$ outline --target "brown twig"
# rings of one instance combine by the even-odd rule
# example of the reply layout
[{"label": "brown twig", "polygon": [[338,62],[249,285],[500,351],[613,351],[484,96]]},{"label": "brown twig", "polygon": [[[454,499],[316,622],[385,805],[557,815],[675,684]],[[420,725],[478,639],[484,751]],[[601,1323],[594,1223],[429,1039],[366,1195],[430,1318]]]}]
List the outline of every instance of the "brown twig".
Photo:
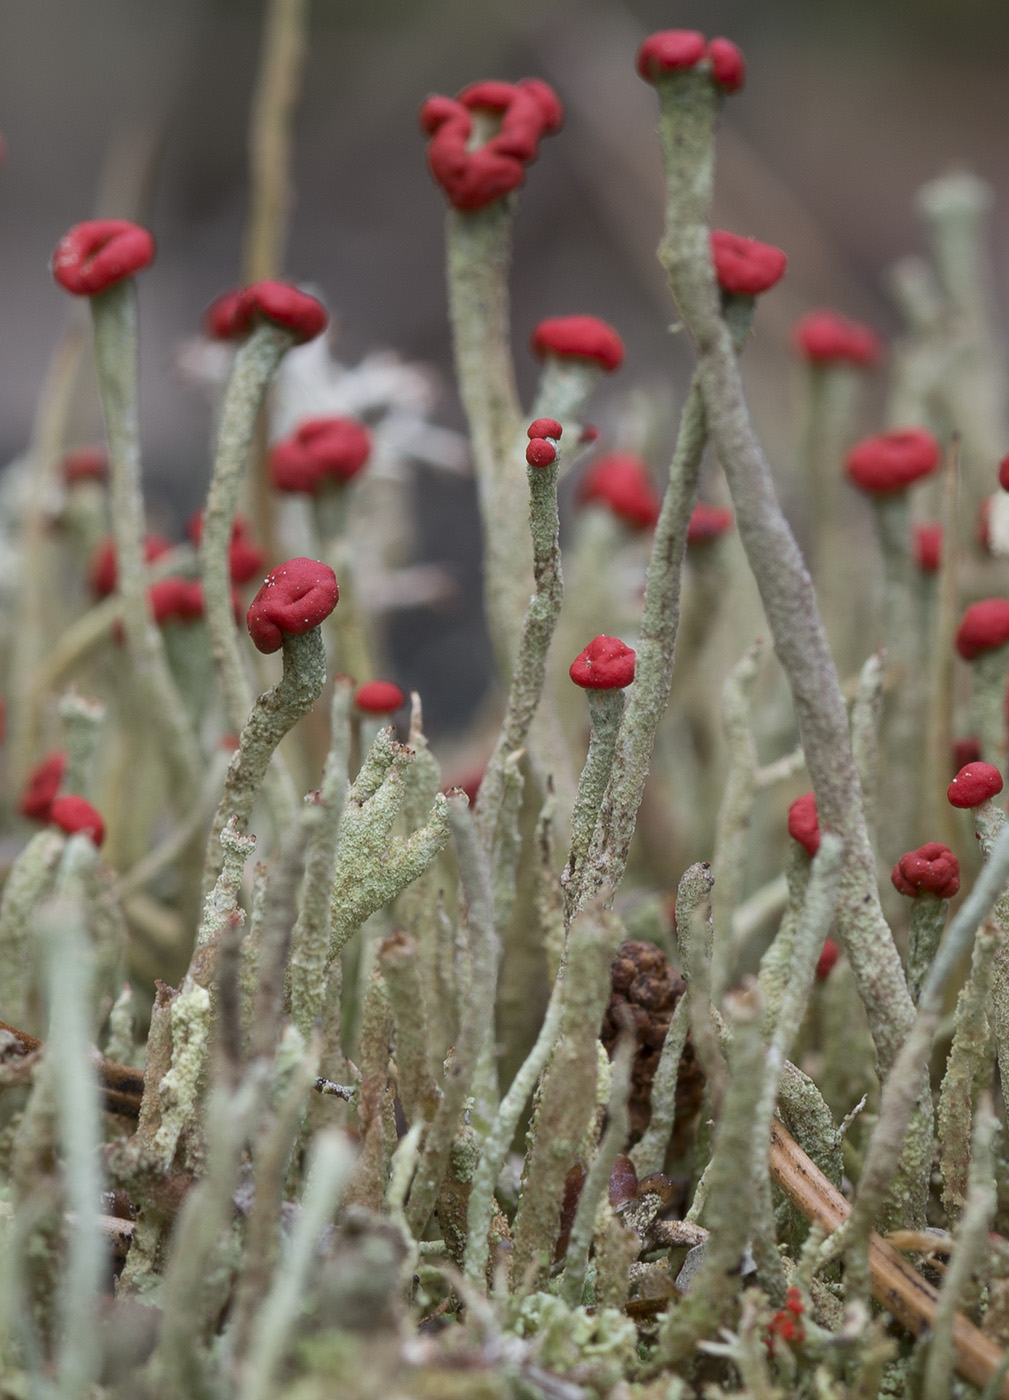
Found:
[{"label": "brown twig", "polygon": [[[103,1105],[107,1111],[138,1119],[144,1082],[142,1071],[99,1057],[95,1061],[103,1097]],[[21,1053],[26,1056],[43,1050],[45,1042],[5,1022],[0,1021],[0,1032],[6,1032],[15,1038],[21,1048]]]},{"label": "brown twig", "polygon": [[[805,1218],[831,1235],[842,1225],[852,1211],[848,1202],[796,1143],[778,1119],[772,1123],[770,1158],[771,1176]],[[872,1296],[916,1337],[933,1327],[939,1294],[890,1243],[873,1231],[869,1238],[869,1263]],[[957,1372],[982,1389],[1006,1360],[1000,1348],[960,1313],[954,1321],[953,1338]],[[998,1394],[1009,1400],[1009,1377],[1004,1378]]]}]

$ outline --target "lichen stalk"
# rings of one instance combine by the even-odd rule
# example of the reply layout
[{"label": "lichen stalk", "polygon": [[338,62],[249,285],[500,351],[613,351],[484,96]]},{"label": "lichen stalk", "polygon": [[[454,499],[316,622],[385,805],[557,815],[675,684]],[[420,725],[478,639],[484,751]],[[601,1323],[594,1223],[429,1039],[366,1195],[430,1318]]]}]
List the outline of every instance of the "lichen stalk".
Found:
[{"label": "lichen stalk", "polygon": [[[203,516],[200,557],[206,623],[220,682],[223,707],[229,724],[240,732],[252,706],[253,697],[243,662],[232,605],[229,554],[233,524],[239,502],[239,493],[252,449],[256,422],[272,377],[294,339],[290,332],[264,319],[238,349],[221,405],[214,461]],[[295,796],[289,775],[271,786],[271,799],[279,826],[293,814]]]},{"label": "lichen stalk", "polygon": [[793,696],[801,738],[817,799],[821,824],[837,831],[847,847],[838,905],[838,924],[868,1014],[879,1061],[884,1074],[892,1065],[912,1021],[913,1010],[897,951],[879,904],[874,855],[868,839],[857,774],[849,740],[845,706],[808,571],[775,496],[769,469],[750,422],[731,333],[722,315],[710,260],[707,221],[713,182],[713,130],[719,99],[708,77],[688,71],[657,84],[662,107],[660,128],[667,182],[666,226],[659,252],[675,300],[698,353],[697,381],[707,424],[727,478],[741,538]]},{"label": "lichen stalk", "polygon": [[648,774],[656,731],[667,707],[671,687],[674,653],[679,616],[682,566],[686,543],[686,536],[707,435],[705,412],[697,381],[691,385],[682,413],[668,482],[654,536],[647,577],[643,615],[636,649],[635,682],[617,738],[611,775],[585,861],[578,902],[572,912],[597,896],[605,887],[614,893],[621,883]]},{"label": "lichen stalk", "polygon": [[597,1075],[596,1054],[597,1035],[609,993],[609,968],[624,931],[619,920],[599,904],[585,907],[570,927],[560,1034],[543,1081],[526,1157],[522,1191],[513,1227],[512,1287],[523,1293],[547,1275],[559,1226],[559,1214],[565,1175],[574,1162],[595,1113]]},{"label": "lichen stalk", "polygon": [[277,1043],[277,1052],[270,1069],[270,1080],[255,1134],[253,1161],[254,1196],[247,1224],[245,1256],[236,1287],[227,1345],[232,1355],[234,1370],[241,1371],[239,1359],[247,1356],[251,1347],[254,1323],[267,1294],[281,1255],[281,1231],[285,1178],[305,1111],[306,1099],[318,1072],[317,1044],[307,1051],[297,1031],[289,1025]]},{"label": "lichen stalk", "polygon": [[727,999],[732,1032],[729,1054],[732,1069],[715,1137],[713,1152],[707,1173],[706,1214],[719,1225],[709,1234],[704,1261],[694,1277],[687,1297],[669,1312],[659,1335],[659,1353],[664,1365],[675,1367],[689,1361],[699,1339],[716,1335],[720,1326],[726,1323],[739,1285],[739,1267],[749,1238],[753,1208],[753,1195],[751,1185],[754,1104],[759,1100],[764,1078],[764,1056],[761,1035],[761,1009],[758,989],[751,987],[748,991],[732,993]]},{"label": "lichen stalk", "polygon": [[921,989],[940,943],[948,912],[948,902],[927,891],[921,890],[914,896],[910,924],[907,963],[907,974],[908,988],[913,1001],[917,1004]]},{"label": "lichen stalk", "polygon": [[510,346],[510,315],[507,279],[511,256],[512,199],[501,199],[476,212],[449,211],[447,218],[447,279],[457,381],[468,423],[483,526],[485,594],[491,638],[501,675],[508,678],[519,651],[518,640],[529,594],[532,569],[531,550],[523,522],[522,457],[514,452],[521,416]]},{"label": "lichen stalk", "polygon": [[205,1392],[215,1367],[208,1346],[208,1320],[223,1303],[221,1266],[226,1231],[230,1221],[240,1153],[252,1124],[262,1090],[262,1069],[235,1085],[218,1084],[207,1106],[208,1152],[206,1176],[187,1194],[175,1227],[175,1244],[164,1275],[162,1318],[158,1343],[149,1365],[149,1374],[173,1400]]},{"label": "lichen stalk", "polygon": [[989,1093],[984,1092],[978,1105],[971,1142],[971,1163],[967,1195],[962,1215],[955,1229],[952,1257],[940,1290],[932,1330],[932,1338],[926,1363],[922,1395],[924,1400],[944,1400],[951,1392],[955,1365],[954,1330],[957,1309],[974,1273],[984,1258],[997,1205],[995,1174],[995,1145],[1000,1128]]},{"label": "lichen stalk", "polygon": [[716,999],[724,989],[731,971],[732,941],[732,915],[740,903],[744,881],[748,838],[757,788],[757,752],[751,717],[750,697],[765,647],[762,640],[757,640],[731,671],[722,688],[722,716],[728,751],[728,771],[717,818],[713,866],[715,881],[712,893],[712,916],[714,932],[712,987]]},{"label": "lichen stalk", "polygon": [[990,920],[982,924],[976,935],[969,975],[957,999],[953,1037],[941,1086],[937,1110],[939,1164],[942,1181],[942,1202],[949,1218],[955,1222],[963,1211],[968,1185],[970,1154],[969,1146],[976,1094],[990,1082],[992,1075],[993,1028],[988,1015],[993,969],[993,960],[1001,935],[995,923]]},{"label": "lichen stalk", "polygon": [[1006,762],[1006,725],[1005,704],[1007,673],[1009,669],[1009,645],[982,652],[971,664],[970,712],[973,731],[979,739],[984,760],[1005,771]]},{"label": "lichen stalk", "polygon": [[560,1028],[564,999],[564,979],[560,974],[555,979],[549,1003],[537,1038],[503,1098],[492,1123],[483,1140],[479,1161],[473,1177],[467,1216],[467,1241],[463,1273],[471,1285],[485,1287],[488,1255],[488,1235],[495,1208],[494,1193],[497,1181],[515,1134],[521,1114],[554,1048]]},{"label": "lichen stalk", "polygon": [[304,876],[286,971],[292,1019],[304,1038],[308,1038],[325,1001],[326,983],[325,975],[331,934],[330,894],[341,819],[349,785],[348,770],[351,737],[350,719],[353,685],[348,677],[335,678],[330,714],[331,740],[319,791],[302,818],[310,826]]},{"label": "lichen stalk", "polygon": [[241,731],[239,745],[229,765],[224,788],[208,841],[204,875],[205,892],[212,884],[220,867],[218,843],[225,824],[233,818],[239,830],[244,830],[277,746],[297,721],[311,710],[322,692],[326,676],[326,660],[319,627],[299,635],[285,634],[283,640],[283,673],[280,681],[257,699]]},{"label": "lichen stalk", "polygon": [[[551,355],[545,359],[529,416],[531,421],[545,416],[559,420],[568,436],[573,436],[591,396],[602,374],[601,367],[593,361],[559,357]],[[561,467],[562,476],[577,456],[574,452],[567,452]],[[524,451],[525,439],[519,444]]]},{"label": "lichen stalk", "polygon": [[940,1020],[946,986],[978,927],[987,917],[1009,879],[1009,827],[1001,833],[971,891],[952,920],[923,986],[914,1022],[883,1088],[877,1124],[869,1143],[851,1215],[843,1231],[824,1244],[824,1257],[834,1257],[844,1249],[852,1293],[865,1288],[865,1245],[872,1222],[879,1213],[892,1182],[893,1172],[916,1104],[927,1089],[925,1074],[934,1035]]},{"label": "lichen stalk", "polygon": [[412,1233],[419,1238],[429,1218],[443,1178],[462,1109],[485,1037],[488,1009],[494,1006],[499,949],[494,923],[490,868],[462,793],[448,798],[448,811],[466,903],[465,924],[468,944],[469,982],[454,1052],[442,1086],[442,1098],[426,1135],[405,1213]]},{"label": "lichen stalk", "polygon": [[299,94],[307,44],[308,0],[269,0],[263,29],[259,68],[250,117],[248,138],[250,196],[243,252],[243,277],[246,284],[279,276],[283,270],[283,255],[292,196],[291,177],[293,120]]},{"label": "lichen stalk", "polygon": [[753,1178],[759,1210],[754,1233],[754,1242],[760,1271],[782,1286],[781,1264],[776,1248],[770,1185],[765,1168],[768,1142],[785,1062],[804,1016],[814,984],[816,963],[834,917],[844,845],[834,833],[824,831],[819,849],[813,860],[804,900],[793,943],[792,975],[783,993],[766,1054],[764,1080],[754,1115],[753,1144]]},{"label": "lichen stalk", "polygon": [[880,733],[885,667],[883,653],[877,652],[866,659],[859,673],[858,689],[852,707],[850,726],[853,757],[862,794],[867,834],[871,844],[875,847],[878,802]]},{"label": "lichen stalk", "polygon": [[604,1199],[616,1159],[626,1144],[630,1124],[628,1097],[635,1042],[634,1034],[623,1034],[618,1041],[612,1064],[606,1127],[590,1166],[580,1194],[570,1235],[560,1287],[560,1297],[571,1307],[577,1307],[582,1300],[590,1249],[595,1231],[598,1208]]},{"label": "lichen stalk", "polygon": [[201,766],[197,746],[169,668],[161,635],[148,611],[143,543],[145,528],[141,473],[137,378],[137,322],[135,285],[130,277],[91,298],[94,335],[95,364],[105,421],[109,455],[109,510],[117,558],[118,584],[126,646],[143,697],[148,726],[156,724],[178,796],[186,805],[198,789]]},{"label": "lichen stalk", "polygon": [[[549,647],[560,612],[563,591],[557,503],[558,458],[546,467],[527,467],[529,496],[528,519],[533,548],[534,590],[521,624],[521,641],[514,661],[505,715],[496,745],[481,783],[475,817],[481,839],[489,850],[493,843],[504,793],[505,765],[524,745],[542,693]],[[489,574],[486,586],[489,590],[493,585]]]},{"label": "lichen stalk", "polygon": [[332,1217],[352,1170],[353,1154],[345,1136],[333,1130],[323,1130],[315,1137],[308,1166],[306,1186],[288,1249],[272,1280],[270,1290],[261,1307],[252,1331],[252,1343],[239,1395],[241,1400],[265,1400],[274,1393],[275,1378],[303,1301],[321,1232]]},{"label": "lichen stalk", "polygon": [[882,723],[882,756],[884,765],[880,791],[886,794],[885,825],[889,850],[898,853],[914,843],[914,818],[918,810],[921,765],[918,759],[924,715],[924,680],[919,655],[925,642],[917,630],[914,564],[911,554],[911,510],[907,491],[873,495],[872,505],[883,564],[883,636],[889,697],[884,700]]},{"label": "lichen stalk", "polygon": [[393,901],[415,879],[431,866],[450,839],[447,798],[439,792],[434,798],[425,824],[405,837],[392,834],[406,796],[404,771],[415,759],[414,751],[396,741],[390,728],[379,732],[358,777],[347,795],[339,828],[336,863],[330,887],[330,927],[329,958],[331,964],[368,917]]},{"label": "lichen stalk", "polygon": [[565,892],[565,906],[568,916],[577,904],[582,870],[601,804],[611,775],[616,741],[625,708],[623,690],[596,690],[586,691],[590,720],[589,747],[579,780],[571,823],[571,842],[569,855],[561,879]]},{"label": "lichen stalk", "polygon": [[394,1048],[399,1092],[407,1122],[412,1125],[430,1120],[437,1106],[440,1094],[429,1060],[427,1018],[418,962],[417,945],[404,934],[398,931],[379,944],[378,959],[394,1014],[396,1035]]},{"label": "lichen stalk", "polygon": [[56,1363],[58,1392],[68,1397],[86,1394],[98,1376],[102,1350],[96,1325],[105,1250],[97,1216],[102,1187],[99,1154],[101,1123],[99,1093],[91,1061],[91,969],[88,952],[87,905],[84,884],[88,869],[98,858],[90,839],[80,835],[67,842],[59,872],[55,898],[40,910],[38,933],[44,952],[49,1009],[49,1032],[43,1070],[58,1116],[63,1162],[64,1204],[73,1221],[61,1278],[60,1339]]}]

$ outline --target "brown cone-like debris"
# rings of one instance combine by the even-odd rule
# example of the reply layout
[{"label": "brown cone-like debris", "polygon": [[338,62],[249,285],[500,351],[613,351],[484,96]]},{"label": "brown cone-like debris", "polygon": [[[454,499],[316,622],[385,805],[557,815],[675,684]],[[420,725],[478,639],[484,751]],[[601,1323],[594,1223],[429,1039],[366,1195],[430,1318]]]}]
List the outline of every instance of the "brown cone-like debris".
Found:
[{"label": "brown cone-like debris", "polygon": [[[637,1142],[649,1124],[651,1113],[651,1088],[672,1015],[685,987],[683,979],[669,964],[665,954],[652,942],[630,939],[622,944],[611,968],[611,994],[600,1035],[603,1045],[612,1056],[624,1017],[629,1013],[636,1031],[637,1045],[634,1061],[629,1105],[631,1128],[630,1144]],[[680,1062],[677,1086],[674,1139],[679,1139],[700,1105],[704,1083],[703,1074],[695,1056],[689,1035]]]}]

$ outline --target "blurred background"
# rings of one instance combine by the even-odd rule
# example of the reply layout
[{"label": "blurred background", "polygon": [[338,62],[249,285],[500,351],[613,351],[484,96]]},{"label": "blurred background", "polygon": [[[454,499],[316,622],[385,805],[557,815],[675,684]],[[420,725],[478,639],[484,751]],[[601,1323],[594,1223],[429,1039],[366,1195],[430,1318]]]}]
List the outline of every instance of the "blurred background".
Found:
[{"label": "blurred background", "polygon": [[[714,223],[782,245],[791,260],[785,283],[763,300],[745,368],[757,423],[788,498],[789,467],[794,460],[798,375],[787,337],[793,320],[811,306],[830,305],[891,335],[898,326],[885,286],[892,260],[923,245],[913,199],[920,183],[959,164],[980,174],[996,191],[990,232],[1000,305],[1009,293],[1009,143],[1005,138],[1009,6],[983,0],[760,0],[623,0],[343,0],[312,0],[309,52],[298,119],[287,276],[315,284],[334,313],[334,355],[351,365],[371,350],[390,349],[435,368],[442,387],[434,417],[445,426],[462,427],[452,383],[442,268],[443,199],[427,176],[415,110],[428,92],[454,92],[475,78],[541,76],[555,86],[568,110],[564,131],[546,142],[520,196],[513,282],[514,333],[521,388],[529,396],[537,368],[525,349],[531,327],[543,316],[585,311],[611,320],[628,343],[627,364],[593,411],[608,446],[618,446],[635,392],[653,404],[655,467],[661,473],[690,366],[689,348],[667,332],[673,311],[653,252],[660,234],[662,194],[654,93],[634,75],[633,56],[641,37],[659,27],[694,27],[738,41],[750,63],[747,87],[724,107]],[[5,0],[0,48],[0,125],[7,147],[0,178],[3,256],[0,260],[0,452],[7,461],[24,452],[48,359],[71,310],[48,276],[48,256],[67,226],[98,211],[135,215],[155,231],[160,252],[141,284],[143,435],[152,515],[173,530],[200,501],[206,481],[212,409],[176,370],[177,346],[194,332],[207,301],[238,279],[247,184],[246,120],[258,62],[262,5],[251,0]],[[486,685],[489,663],[478,600],[478,524],[469,480],[421,466],[414,477],[419,557],[448,561],[459,587],[435,615],[408,613],[390,627],[391,665],[398,680],[424,690],[435,731],[474,707]],[[75,440],[100,437],[98,404],[87,398],[76,408]]]}]

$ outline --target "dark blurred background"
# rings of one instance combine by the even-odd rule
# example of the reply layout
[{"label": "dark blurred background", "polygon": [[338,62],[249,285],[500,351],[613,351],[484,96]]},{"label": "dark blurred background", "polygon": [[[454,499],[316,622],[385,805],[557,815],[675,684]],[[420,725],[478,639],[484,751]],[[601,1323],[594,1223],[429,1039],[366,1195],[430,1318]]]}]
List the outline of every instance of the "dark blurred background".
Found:
[{"label": "dark blurred background", "polygon": [[[726,104],[720,139],[716,223],[780,244],[790,254],[789,276],[761,305],[758,336],[746,359],[757,424],[783,473],[792,454],[796,376],[787,331],[801,311],[826,303],[892,334],[898,327],[884,288],[887,264],[922,245],[912,200],[919,184],[955,164],[967,165],[994,185],[992,245],[1002,305],[1009,262],[1009,142],[1005,139],[1009,6],[977,0],[688,0],[681,4],[608,0],[313,0],[309,56],[297,126],[294,208],[286,272],[318,284],[335,314],[337,358],[349,362],[381,346],[440,367],[445,379],[439,421],[461,426],[451,384],[442,270],[443,198],[427,177],[415,109],[429,91],[454,92],[474,78],[542,76],[555,86],[568,108],[565,131],[545,143],[520,198],[513,283],[514,324],[521,385],[528,396],[536,373],[524,345],[541,316],[586,310],[612,320],[628,343],[626,368],[601,397],[596,419],[617,422],[616,398],[637,385],[667,401],[670,424],[690,367],[687,347],[666,332],[673,313],[653,254],[662,221],[654,94],[633,72],[635,46],[653,28],[696,27],[736,39],[750,62],[748,86]],[[260,41],[261,4],[246,0],[8,0],[0,10],[0,124],[8,150],[0,178],[3,254],[0,264],[0,453],[6,461],[25,449],[45,365],[68,314],[67,300],[48,279],[47,259],[63,231],[148,173],[140,215],[156,233],[160,253],[141,286],[144,451],[152,505],[176,523],[199,502],[206,478],[210,409],[172,370],[175,346],[193,332],[205,303],[237,279],[246,199],[246,127]],[[471,706],[483,682],[478,613],[466,588],[458,605],[430,625],[414,620],[392,629],[395,668],[406,683],[433,686],[450,635],[472,654],[463,693],[437,707],[436,722],[452,723],[455,705]],[[455,541],[462,578],[476,567],[473,505],[468,484],[422,471],[421,549],[440,558]],[[73,425],[83,441],[100,430],[94,405]]]}]

